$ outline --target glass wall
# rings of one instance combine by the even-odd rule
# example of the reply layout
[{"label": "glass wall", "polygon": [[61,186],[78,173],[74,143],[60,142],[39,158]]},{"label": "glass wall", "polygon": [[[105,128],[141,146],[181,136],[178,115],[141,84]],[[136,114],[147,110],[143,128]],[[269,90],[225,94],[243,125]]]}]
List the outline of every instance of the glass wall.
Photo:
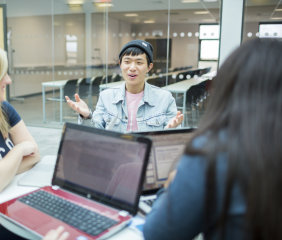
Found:
[{"label": "glass wall", "polygon": [[[10,100],[28,125],[42,126],[61,127],[63,122],[68,121],[77,122],[77,115],[68,108],[64,100],[60,98],[60,89],[62,90],[61,95],[68,95],[72,97],[74,92],[78,92],[94,111],[99,92],[99,85],[104,84],[104,88],[122,80],[120,73],[118,55],[121,48],[126,42],[135,39],[143,39],[150,42],[154,48],[154,68],[148,76],[148,81],[161,87],[204,74],[200,69],[212,71],[217,69],[221,0],[94,0],[2,0],[0,3],[6,4],[7,14],[7,26],[9,66],[9,72],[13,81],[9,90]],[[199,117],[202,109],[197,105],[195,114]],[[192,124],[187,121],[186,125]]]},{"label": "glass wall", "polygon": [[243,31],[243,41],[253,38],[258,37],[263,37],[263,38],[267,37],[278,38],[282,39],[282,0],[255,1],[247,0],[245,6],[244,26]]}]

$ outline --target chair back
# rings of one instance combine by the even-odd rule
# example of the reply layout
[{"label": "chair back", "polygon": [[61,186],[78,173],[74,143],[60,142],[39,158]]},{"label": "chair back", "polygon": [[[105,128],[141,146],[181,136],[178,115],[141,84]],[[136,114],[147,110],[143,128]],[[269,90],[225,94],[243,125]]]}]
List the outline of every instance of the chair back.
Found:
[{"label": "chair back", "polygon": [[91,96],[99,95],[99,86],[102,82],[103,78],[103,76],[98,76],[94,78],[93,79],[91,82]]},{"label": "chair back", "polygon": [[71,79],[73,80],[68,80],[65,85],[64,88],[64,96],[68,96],[70,99],[74,100],[74,95],[77,91],[77,85],[78,79]]},{"label": "chair back", "polygon": [[117,82],[122,80],[122,78],[120,74],[116,74],[115,76],[112,76],[112,82]]},{"label": "chair back", "polygon": [[84,99],[89,97],[90,93],[91,78],[90,77],[88,78],[84,78],[79,82],[78,87],[78,93],[80,97],[80,98],[84,98]]}]

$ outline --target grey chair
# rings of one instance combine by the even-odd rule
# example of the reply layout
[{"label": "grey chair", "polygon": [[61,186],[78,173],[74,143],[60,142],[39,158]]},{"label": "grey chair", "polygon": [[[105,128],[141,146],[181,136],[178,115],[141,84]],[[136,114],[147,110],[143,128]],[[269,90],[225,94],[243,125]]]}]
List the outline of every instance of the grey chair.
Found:
[{"label": "grey chair", "polygon": [[[77,91],[77,87],[78,79],[70,79],[72,80],[68,80],[65,85],[63,89],[63,99],[65,102],[65,96],[67,96],[72,100],[74,100],[74,95]],[[61,101],[60,97],[50,97],[52,98],[47,98],[47,100],[52,101]]]},{"label": "grey chair", "polygon": [[83,78],[78,84],[78,93],[81,99],[87,99],[88,103],[90,103],[91,93],[91,88],[90,90],[92,78],[88,77],[89,78]]},{"label": "grey chair", "polygon": [[98,76],[93,78],[92,79],[90,85],[90,97],[89,106],[92,107],[93,105],[93,97],[97,97],[98,98],[100,90],[99,87],[101,83],[102,85],[102,80],[105,78],[102,76]]}]

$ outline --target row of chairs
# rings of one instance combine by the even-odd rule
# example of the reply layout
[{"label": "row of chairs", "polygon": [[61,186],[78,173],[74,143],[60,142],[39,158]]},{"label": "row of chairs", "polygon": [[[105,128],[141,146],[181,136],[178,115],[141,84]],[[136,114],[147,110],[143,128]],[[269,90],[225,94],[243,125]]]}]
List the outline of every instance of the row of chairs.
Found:
[{"label": "row of chairs", "polygon": [[[88,104],[92,104],[92,97],[94,96],[98,96],[99,94],[99,86],[102,82],[104,78],[103,76],[98,76],[94,77],[82,78],[76,79],[72,79],[68,80],[64,86],[63,90],[64,94],[63,99],[65,95],[70,97],[70,99],[74,100],[74,94],[77,93],[79,94],[80,98],[88,100]],[[60,99],[55,97],[52,98],[47,98],[47,100],[60,101]]]},{"label": "row of chairs", "polygon": [[[197,127],[197,123],[205,109],[205,105],[209,92],[212,80],[206,80],[202,82],[189,88],[186,94],[186,107],[185,111],[186,115],[184,119],[185,119],[185,126],[196,127]],[[176,103],[178,108],[182,110],[183,98],[181,97],[176,99]]]},{"label": "row of chairs", "polygon": [[[204,74],[209,72],[211,69],[209,66],[208,68],[196,69],[194,69],[183,71],[177,74],[173,74],[173,73],[161,76],[151,77],[146,81],[151,84],[159,87],[163,87],[167,85],[171,84],[188,79],[192,78],[197,75],[198,76],[200,76]],[[166,78],[168,79],[168,83],[166,85]]]}]

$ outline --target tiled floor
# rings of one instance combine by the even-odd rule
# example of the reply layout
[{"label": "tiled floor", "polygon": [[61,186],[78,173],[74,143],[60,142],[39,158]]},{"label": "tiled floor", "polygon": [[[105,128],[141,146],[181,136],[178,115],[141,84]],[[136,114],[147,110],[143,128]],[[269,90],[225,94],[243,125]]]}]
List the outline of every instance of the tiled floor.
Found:
[{"label": "tiled floor", "polygon": [[[41,94],[36,96],[26,97],[23,101],[19,100],[10,100],[10,102],[15,108],[25,122],[29,126],[45,127],[56,128],[61,128],[63,124],[60,124],[59,120],[60,116],[59,101],[46,101],[46,122],[43,122],[42,98]],[[63,122],[77,122],[77,114],[72,111],[64,101],[63,103]],[[93,101],[96,106],[97,97],[93,97]],[[52,93],[46,94],[46,98],[53,96]],[[93,109],[93,105],[91,108]]]}]

